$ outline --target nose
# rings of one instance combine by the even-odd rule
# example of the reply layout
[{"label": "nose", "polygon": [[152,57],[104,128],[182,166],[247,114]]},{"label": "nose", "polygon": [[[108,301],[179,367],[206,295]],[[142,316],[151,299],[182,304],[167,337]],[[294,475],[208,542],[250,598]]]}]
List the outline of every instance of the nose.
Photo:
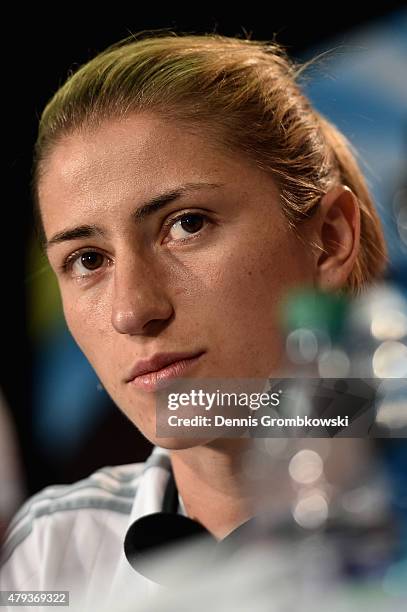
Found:
[{"label": "nose", "polygon": [[140,335],[151,334],[170,320],[174,312],[173,306],[158,274],[144,261],[128,261],[124,264],[116,261],[114,273],[114,289],[111,320],[114,329],[121,334]]}]

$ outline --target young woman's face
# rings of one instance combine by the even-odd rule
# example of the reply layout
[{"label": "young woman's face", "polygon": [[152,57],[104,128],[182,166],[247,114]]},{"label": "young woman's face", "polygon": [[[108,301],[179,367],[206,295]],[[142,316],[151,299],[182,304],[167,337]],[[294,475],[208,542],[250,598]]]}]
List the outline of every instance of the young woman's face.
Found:
[{"label": "young woman's face", "polygon": [[[39,195],[50,263],[58,278],[67,323],[73,336],[94,368],[102,383],[115,402],[149,439],[169,448],[173,442],[155,438],[155,405],[156,387],[149,377],[130,383],[137,361],[151,359],[159,354],[179,353],[186,357],[181,375],[190,378],[266,378],[281,365],[284,352],[278,307],[289,288],[313,281],[312,253],[294,235],[281,211],[276,187],[271,177],[255,167],[247,158],[215,147],[203,133],[198,135],[184,126],[149,115],[135,115],[125,119],[106,122],[95,131],[65,137],[52,151],[39,186]],[[173,441],[174,447],[182,446],[180,439]]]}]

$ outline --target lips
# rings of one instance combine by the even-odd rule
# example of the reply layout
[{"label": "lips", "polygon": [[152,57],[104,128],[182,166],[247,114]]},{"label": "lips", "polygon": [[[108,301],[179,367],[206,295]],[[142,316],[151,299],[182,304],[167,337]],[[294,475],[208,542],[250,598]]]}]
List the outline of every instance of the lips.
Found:
[{"label": "lips", "polygon": [[180,376],[193,366],[199,359],[203,355],[204,351],[200,350],[192,353],[177,353],[157,354],[150,359],[137,362],[131,371],[126,381],[137,387],[146,391],[153,391],[163,387],[174,379]]}]

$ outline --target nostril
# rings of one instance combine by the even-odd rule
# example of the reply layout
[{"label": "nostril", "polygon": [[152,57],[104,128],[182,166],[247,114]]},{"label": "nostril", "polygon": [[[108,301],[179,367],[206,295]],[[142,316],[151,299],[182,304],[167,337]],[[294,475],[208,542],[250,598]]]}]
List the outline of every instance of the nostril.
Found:
[{"label": "nostril", "polygon": [[174,314],[166,319],[154,319],[150,321],[145,325],[144,330],[144,335],[152,337],[159,335],[165,329],[169,326],[174,318]]}]

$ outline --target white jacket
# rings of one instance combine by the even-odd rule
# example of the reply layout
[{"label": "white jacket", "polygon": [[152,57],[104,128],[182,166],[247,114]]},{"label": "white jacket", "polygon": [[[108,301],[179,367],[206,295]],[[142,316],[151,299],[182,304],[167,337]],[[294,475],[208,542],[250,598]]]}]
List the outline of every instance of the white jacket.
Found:
[{"label": "white jacket", "polygon": [[[93,602],[113,600],[111,609],[115,609],[115,599],[126,590],[134,591],[135,602],[148,596],[160,587],[134,571],[124,555],[123,543],[128,529],[135,520],[147,514],[161,511],[165,487],[170,473],[169,452],[156,446],[146,462],[99,469],[90,476],[71,485],[58,485],[48,487],[28,500],[19,511],[10,526],[2,552],[2,565],[0,571],[0,590],[19,590],[70,591],[70,606],[88,610],[96,609]],[[49,607],[15,607],[10,607],[10,612],[33,610],[49,611]]]}]

